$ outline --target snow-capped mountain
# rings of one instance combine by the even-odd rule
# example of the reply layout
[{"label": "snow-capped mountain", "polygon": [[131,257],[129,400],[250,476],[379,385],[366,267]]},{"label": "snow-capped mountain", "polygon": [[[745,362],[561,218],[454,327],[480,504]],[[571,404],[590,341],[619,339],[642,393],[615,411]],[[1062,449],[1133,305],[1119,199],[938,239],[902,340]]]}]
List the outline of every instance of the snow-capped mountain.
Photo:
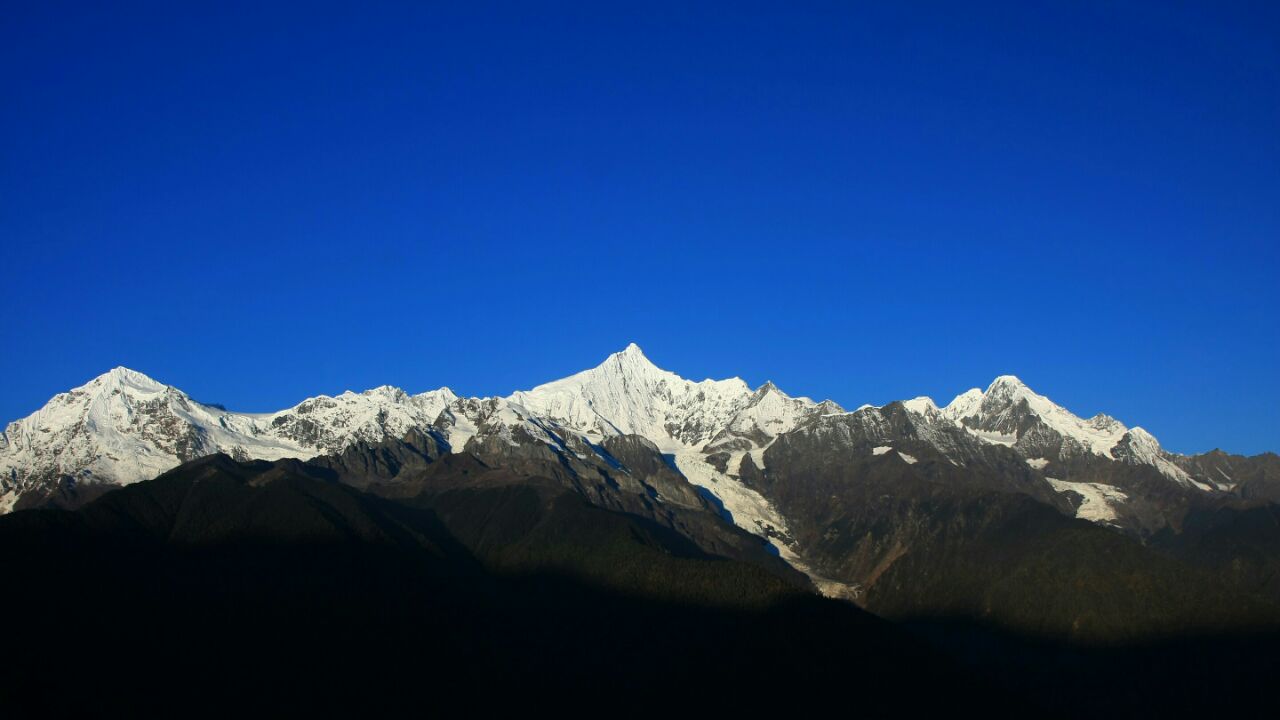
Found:
[{"label": "snow-capped mountain", "polygon": [[652,442],[689,481],[714,495],[739,525],[771,538],[787,537],[786,523],[766,498],[740,479],[748,466],[759,472],[766,466],[765,452],[780,436],[817,423],[832,433],[890,448],[903,441],[927,443],[957,468],[989,461],[964,438],[1013,450],[1057,489],[1073,482],[1098,482],[1098,477],[1072,477],[1067,466],[1085,459],[1153,468],[1178,486],[1199,491],[1224,488],[1192,477],[1150,434],[1104,415],[1081,419],[1011,376],[1000,376],[984,391],[972,388],[941,408],[925,396],[900,403],[915,420],[905,425],[869,405],[847,414],[836,403],[789,396],[770,382],[752,390],[742,379],[690,381],[654,365],[634,343],[594,368],[502,398],[461,398],[447,388],[412,395],[393,387],[315,397],[276,413],[246,414],[198,403],[181,391],[120,367],[53,399],[41,410],[10,425],[0,437],[0,511],[48,500],[53,494],[80,488],[126,484],[150,478],[187,460],[221,451],[240,459],[310,458],[339,452],[358,443],[374,444],[415,432],[433,434],[453,452],[497,453],[524,446],[543,446],[566,458],[588,458],[605,438],[637,434]]},{"label": "snow-capped mountain", "polygon": [[158,382],[141,373],[120,366],[68,392],[58,394],[42,408],[26,418],[9,424],[0,437],[0,511],[12,510],[20,497],[31,492],[37,501],[59,490],[85,485],[122,485],[149,479],[185,461],[220,452],[239,459],[308,458],[339,451],[357,442],[375,442],[431,425],[445,405],[457,398],[447,387],[412,397],[395,388],[383,387],[359,393],[314,397],[286,410],[264,414],[236,413],[195,401],[179,389]]},{"label": "snow-capped mountain", "polygon": [[[1087,419],[1080,418],[1044,396],[1034,392],[1015,376],[1007,375],[996,378],[986,391],[974,388],[959,395],[939,413],[984,441],[1009,446],[1042,468],[1049,462],[1061,462],[1092,455],[1101,458],[1154,467],[1171,480],[1180,484],[1208,489],[1175,464],[1173,454],[1163,450],[1156,439],[1140,427],[1130,429],[1116,419],[1101,413]],[[920,398],[907,404],[923,402],[933,406],[929,398]]]},{"label": "snow-capped mountain", "polygon": [[753,392],[742,379],[690,381],[655,366],[634,343],[610,356],[599,366],[553,382],[513,394],[510,400],[541,416],[590,435],[637,434],[647,437],[667,452],[700,446],[726,426],[731,418],[750,401]]},{"label": "snow-capped mountain", "polygon": [[997,377],[985,392],[975,388],[961,394],[942,410],[943,414],[985,440],[1016,447],[1026,456],[1062,459],[1087,453],[1111,458],[1110,451],[1123,436],[1126,430],[1125,426],[1102,413],[1085,421],[1045,397],[1034,392],[1013,375]]}]

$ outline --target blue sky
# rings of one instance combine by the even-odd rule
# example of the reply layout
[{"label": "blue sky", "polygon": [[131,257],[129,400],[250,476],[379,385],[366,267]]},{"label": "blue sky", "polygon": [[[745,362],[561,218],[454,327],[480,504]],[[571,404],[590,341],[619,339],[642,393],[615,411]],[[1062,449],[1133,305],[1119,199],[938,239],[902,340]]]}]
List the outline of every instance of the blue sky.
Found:
[{"label": "blue sky", "polygon": [[1009,372],[1083,416],[1102,411],[1147,428],[1173,450],[1280,451],[1280,324],[1280,7],[1274,3],[904,3],[550,4],[215,4],[86,5],[34,3],[8,8],[1,32],[0,162],[0,419],[16,420],[52,396],[121,363],[235,410],[275,410],[312,395],[393,383],[414,392],[447,384],[463,394],[503,394],[590,366],[635,340],[657,364],[692,378],[736,376],[852,406],[926,394],[942,400]]}]

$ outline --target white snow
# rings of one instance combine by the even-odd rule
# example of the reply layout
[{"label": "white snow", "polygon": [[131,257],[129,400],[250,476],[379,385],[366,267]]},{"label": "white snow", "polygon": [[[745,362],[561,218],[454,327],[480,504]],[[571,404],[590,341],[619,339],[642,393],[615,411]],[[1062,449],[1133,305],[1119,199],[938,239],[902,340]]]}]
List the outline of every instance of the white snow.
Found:
[{"label": "white snow", "polygon": [[[68,475],[80,481],[124,484],[150,478],[192,457],[221,451],[257,459],[306,458],[339,451],[359,441],[376,442],[414,430],[438,429],[457,452],[477,434],[516,444],[529,437],[559,447],[557,434],[576,433],[596,444],[609,435],[632,433],[643,435],[672,457],[692,482],[712,490],[742,527],[765,535],[770,527],[786,531],[775,509],[736,479],[745,456],[763,468],[765,451],[778,436],[807,423],[821,423],[837,433],[841,421],[827,418],[879,412],[869,403],[848,414],[833,403],[786,395],[770,382],[753,391],[740,379],[691,381],[655,366],[634,343],[594,368],[502,398],[461,398],[446,387],[412,396],[392,386],[307,399],[294,407],[272,413],[237,413],[198,403],[181,391],[127,368],[117,368],[71,391],[57,395],[32,415],[10,424],[0,436],[0,513],[10,511],[22,492],[37,483]],[[1000,376],[985,391],[975,388],[960,394],[943,409],[925,395],[902,402],[913,419],[916,438],[934,445],[956,466],[954,428],[959,426],[985,442],[1021,450],[1018,435],[1003,431],[1015,426],[1013,408],[1021,403],[1080,452],[1154,467],[1180,485],[1208,490],[1210,486],[1191,478],[1150,434],[1102,415],[1082,420],[1010,376]],[[1110,487],[1068,482],[1074,492],[1089,493],[1080,515],[1106,519],[1108,505],[1124,495]],[[729,451],[728,473],[720,473],[704,461],[708,452]],[[1028,466],[1042,471],[1049,466],[1049,457],[1025,457]],[[871,449],[874,456],[885,455],[895,449],[887,443]],[[904,462],[916,464],[916,457],[898,452]],[[886,425],[882,443],[895,438]]]},{"label": "white snow", "polygon": [[965,429],[980,439],[992,444],[996,444],[1011,447],[1015,445],[1017,441],[1016,435],[974,430],[966,427]]},{"label": "white snow", "polygon": [[[1105,416],[1098,416],[1089,420],[1081,419],[1045,397],[1034,392],[1015,376],[1007,375],[996,378],[985,393],[974,388],[956,397],[941,413],[958,423],[967,418],[976,426],[999,424],[1004,414],[1011,412],[1022,402],[1049,427],[1080,445],[1084,450],[1111,459],[1111,450],[1124,435],[1126,428],[1119,422]],[[1016,444],[1017,436],[974,431],[975,435],[990,442],[1008,445]]]},{"label": "white snow", "polygon": [[70,475],[79,481],[127,484],[154,477],[190,458],[220,452],[257,459],[308,458],[327,452],[336,452],[359,440],[376,441],[429,425],[453,392],[444,389],[410,397],[399,389],[385,386],[361,393],[346,392],[336,397],[319,396],[277,413],[238,413],[199,403],[180,391],[127,368],[115,368],[83,385],[55,396],[42,409],[6,427],[0,452],[0,493],[19,494],[36,483]]},{"label": "white snow", "polygon": [[973,388],[957,396],[943,410],[944,414],[951,418],[956,420],[976,414],[984,398],[984,392],[978,388]]},{"label": "white snow", "polygon": [[[1209,490],[1209,486],[1194,480],[1171,460],[1171,456],[1161,448],[1155,438],[1141,428],[1128,429],[1115,419],[1101,413],[1089,419],[1082,419],[1045,397],[1034,392],[1013,375],[996,377],[985,392],[975,388],[962,393],[941,411],[943,415],[986,442],[1019,448],[1017,435],[999,432],[991,428],[1007,428],[1014,424],[1017,416],[1013,415],[1023,404],[1049,428],[1064,438],[1063,453],[1084,452],[1105,458],[1152,466],[1178,484]],[[1123,453],[1117,445],[1129,438],[1129,450]],[[1044,458],[1029,458],[1028,464],[1039,469],[1033,462],[1041,462]]]},{"label": "white snow", "polygon": [[[740,447],[745,443],[759,450],[768,447],[777,436],[793,429],[807,418],[827,416],[830,409],[841,410],[839,406],[829,401],[819,404],[806,397],[793,398],[785,394],[770,382],[766,382],[749,397],[744,405],[715,433],[703,449],[706,453],[712,453],[726,447]],[[753,458],[759,466],[761,458]]]},{"label": "white snow", "polygon": [[938,408],[932,399],[926,396],[921,396],[903,402],[903,406],[914,413],[927,416],[939,412]]},{"label": "white snow", "polygon": [[1140,427],[1134,427],[1124,435],[1128,440],[1128,453],[1122,456],[1125,461],[1135,464],[1145,464],[1153,466],[1167,477],[1183,485],[1193,486],[1203,490],[1211,490],[1210,486],[1195,480],[1187,473],[1170,460],[1167,453],[1160,447],[1158,441],[1149,433]]},{"label": "white snow", "polygon": [[690,482],[711,492],[731,515],[735,524],[749,531],[763,536],[789,561],[796,556],[793,550],[775,538],[766,537],[766,533],[770,528],[790,537],[785,520],[763,496],[735,479],[719,472],[706,461],[706,456],[691,448],[674,454],[673,458],[675,465]]},{"label": "white snow", "polygon": [[1052,478],[1045,478],[1058,493],[1073,493],[1081,497],[1081,504],[1076,510],[1075,517],[1086,520],[1105,523],[1119,519],[1118,506],[1128,501],[1128,496],[1116,487],[1099,483],[1086,483],[1070,482]]},{"label": "white snow", "polygon": [[591,432],[603,436],[618,434],[639,434],[651,439],[665,452],[708,442],[750,399],[753,393],[742,379],[690,381],[654,366],[635,343],[612,355],[597,367],[511,395],[508,399],[543,417],[580,432]]}]

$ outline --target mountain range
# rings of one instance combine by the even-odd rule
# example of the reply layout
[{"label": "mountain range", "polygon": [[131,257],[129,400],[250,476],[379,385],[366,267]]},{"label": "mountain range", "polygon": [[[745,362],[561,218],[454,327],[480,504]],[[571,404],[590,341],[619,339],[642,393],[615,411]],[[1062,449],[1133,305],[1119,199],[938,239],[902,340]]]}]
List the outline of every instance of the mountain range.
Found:
[{"label": "mountain range", "polygon": [[[1188,457],[1164,451],[1150,433],[1102,414],[1081,419],[1011,376],[997,377],[985,391],[974,387],[942,407],[926,397],[848,411],[835,403],[790,396],[769,381],[754,390],[740,379],[690,381],[654,365],[633,343],[594,368],[505,397],[465,398],[446,387],[413,395],[389,386],[310,399],[275,413],[239,413],[196,401],[184,392],[129,369],[117,368],[54,398],[31,416],[11,423],[0,437],[0,511],[47,505],[73,508],[112,488],[149,479],[188,461],[221,452],[237,460],[309,459],[413,437],[432,455],[466,453],[491,464],[571,477],[592,494],[626,476],[617,459],[624,441],[636,444],[677,481],[646,488],[655,504],[676,508],[710,504],[735,525],[764,539],[775,553],[811,577],[826,594],[857,598],[894,562],[895,551],[879,547],[859,570],[847,568],[848,560],[823,551],[834,529],[823,527],[824,539],[803,536],[813,513],[789,509],[789,479],[801,469],[823,478],[859,467],[860,482],[877,475],[903,476],[952,489],[971,487],[1027,496],[1062,513],[1142,538],[1179,527],[1194,509],[1280,500],[1280,458],[1272,454],[1248,458],[1217,452]],[[802,476],[794,481],[801,495],[815,482]]]},{"label": "mountain range", "polygon": [[[446,387],[413,395],[391,386],[310,399],[274,413],[239,413],[196,401],[180,390],[121,366],[54,398],[34,414],[10,424],[0,436],[0,512],[52,503],[71,507],[109,488],[149,479],[186,461],[220,452],[239,459],[311,458],[340,452],[357,444],[399,439],[412,432],[430,435],[443,451],[502,455],[506,446],[589,464],[608,461],[599,444],[607,438],[636,434],[654,444],[674,468],[717,500],[745,529],[774,538],[779,550],[786,553],[786,521],[742,476],[765,468],[764,456],[779,438],[823,437],[836,444],[863,447],[873,459],[912,466],[920,461],[906,446],[925,446],[931,458],[980,474],[996,466],[1032,493],[1082,519],[1150,533],[1180,520],[1170,498],[1191,502],[1222,497],[1280,499],[1275,454],[1246,458],[1216,451],[1192,457],[1166,452],[1151,434],[1103,414],[1081,419],[1011,376],[998,377],[985,389],[969,389],[941,407],[927,396],[848,412],[834,402],[789,396],[770,381],[754,390],[741,379],[690,381],[655,366],[634,343],[591,369],[505,397],[463,398]],[[1003,467],[1020,458],[1026,470]]]},{"label": "mountain range", "polygon": [[[934,714],[956,706],[1000,714],[1132,715],[1161,708],[1213,712],[1258,698],[1280,617],[1280,457],[1167,453],[1149,433],[1102,414],[1082,419],[1008,375],[941,406],[925,397],[851,410],[736,379],[691,381],[657,367],[633,344],[591,369],[505,397],[466,398],[444,388],[415,395],[390,387],[312,398],[276,413],[238,414],[121,367],[60,395],[0,436],[0,563],[12,590],[0,595],[0,616],[11,620],[0,676],[0,698],[35,708],[62,692],[70,713],[97,708],[105,695],[135,701],[113,692],[136,668],[112,660],[127,647],[167,691],[150,698],[161,708],[186,697],[192,676],[220,686],[251,675],[346,688],[344,699],[360,706],[370,685],[414,708],[417,678],[433,676],[432,693],[464,702],[496,681],[521,697],[584,697],[583,672],[589,673],[593,702],[615,702],[619,693],[655,707],[694,696],[702,706],[751,708],[753,696],[810,708],[837,686],[856,688],[860,707],[882,714]],[[53,673],[68,646],[98,670],[78,681],[93,689],[66,695]],[[706,686],[757,689],[757,695],[706,695]],[[268,636],[277,655],[245,656]],[[151,634],[159,622],[178,634]],[[912,694],[917,683],[941,694]],[[669,694],[646,692],[658,680]],[[354,668],[351,657],[378,659]]]}]

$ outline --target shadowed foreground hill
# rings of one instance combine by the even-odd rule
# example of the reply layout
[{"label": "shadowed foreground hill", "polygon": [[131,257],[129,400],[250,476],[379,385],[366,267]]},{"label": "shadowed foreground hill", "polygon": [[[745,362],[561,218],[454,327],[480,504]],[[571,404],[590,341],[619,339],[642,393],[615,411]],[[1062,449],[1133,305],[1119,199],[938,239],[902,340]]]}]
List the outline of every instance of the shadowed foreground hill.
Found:
[{"label": "shadowed foreground hill", "polygon": [[679,708],[726,710],[780,704],[792,710],[827,708],[833,700],[855,713],[918,715],[967,708],[998,716],[1025,709],[898,628],[849,606],[815,597],[787,579],[750,564],[709,556],[679,536],[640,518],[591,506],[540,481],[457,488],[411,507],[313,477],[300,463],[237,463],[217,457],[185,465],[157,479],[108,494],[79,511],[23,511],[0,519],[0,562],[7,582],[0,603],[5,639],[0,661],[0,704],[9,716],[57,714],[174,714],[413,710],[418,715],[467,707],[478,712],[512,709],[610,713]]}]

